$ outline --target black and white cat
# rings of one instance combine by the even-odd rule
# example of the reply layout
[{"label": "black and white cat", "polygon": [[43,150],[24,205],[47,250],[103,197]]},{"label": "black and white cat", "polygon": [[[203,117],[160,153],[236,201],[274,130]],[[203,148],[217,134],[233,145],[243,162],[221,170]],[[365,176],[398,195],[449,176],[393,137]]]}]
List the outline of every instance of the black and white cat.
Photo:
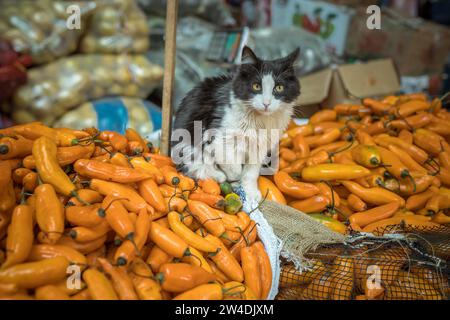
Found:
[{"label": "black and white cat", "polygon": [[[299,54],[299,48],[284,58],[269,61],[258,58],[250,48],[244,47],[242,54],[242,62],[235,73],[206,79],[187,94],[181,103],[176,115],[172,137],[172,155],[181,170],[191,177],[198,179],[212,178],[219,182],[230,181],[240,181],[248,199],[258,200],[262,197],[256,185],[262,164],[262,159],[277,145],[280,134],[287,126],[291,118],[296,100],[300,93],[300,85],[293,68]],[[279,133],[273,139],[272,131]]]}]

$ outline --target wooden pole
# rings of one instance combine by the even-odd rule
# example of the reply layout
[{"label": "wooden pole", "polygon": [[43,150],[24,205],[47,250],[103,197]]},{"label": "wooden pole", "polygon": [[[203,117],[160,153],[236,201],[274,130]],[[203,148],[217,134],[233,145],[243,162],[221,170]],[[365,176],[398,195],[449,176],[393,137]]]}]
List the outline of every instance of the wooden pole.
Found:
[{"label": "wooden pole", "polygon": [[166,12],[165,33],[164,71],[163,89],[162,104],[162,118],[161,141],[161,153],[165,155],[170,155],[170,142],[172,118],[172,96],[174,80],[175,63],[176,53],[176,34],[178,10],[178,0],[167,0]]}]

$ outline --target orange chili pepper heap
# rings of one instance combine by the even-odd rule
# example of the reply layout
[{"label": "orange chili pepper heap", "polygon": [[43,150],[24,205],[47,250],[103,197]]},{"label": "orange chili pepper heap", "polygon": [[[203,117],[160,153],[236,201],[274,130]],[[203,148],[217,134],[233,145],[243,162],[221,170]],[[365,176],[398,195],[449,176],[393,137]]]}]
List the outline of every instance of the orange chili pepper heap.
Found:
[{"label": "orange chili pepper heap", "polygon": [[[0,239],[4,239],[0,246],[0,299],[91,299],[95,300],[220,299],[267,299],[272,287],[273,272],[270,259],[258,234],[258,225],[242,208],[241,203],[229,184],[207,179],[196,181],[178,171],[171,158],[161,154],[135,130],[127,129],[125,133],[87,129],[50,128],[37,121],[0,130]],[[450,113],[442,105],[442,97],[429,102],[424,94],[405,95],[363,99],[361,105],[341,104],[314,114],[307,125],[290,124],[280,141],[280,169],[272,176],[259,177],[258,186],[265,201],[275,201],[308,214],[310,218],[337,233],[362,232],[378,233],[380,228],[400,224],[412,230],[434,228],[450,224]],[[305,299],[353,299],[354,288],[360,288],[356,299],[388,299],[402,296],[388,289],[406,283],[406,273],[401,266],[393,270],[396,278],[381,289],[372,289],[365,285],[366,266],[349,257],[336,256],[332,267],[317,260],[312,268],[290,282],[288,289],[297,292]],[[82,288],[67,289],[68,267],[73,265],[82,269]],[[427,284],[435,299],[445,296],[431,284]],[[416,286],[421,276],[411,270],[410,284]],[[411,296],[424,297],[422,291],[409,288]],[[368,258],[372,256],[361,247],[361,253]]]},{"label": "orange chili pepper heap", "polygon": [[[284,203],[283,198],[292,207],[316,217],[325,217],[339,223],[336,219],[351,225],[356,230],[371,230],[386,223],[399,223],[404,215],[409,225],[421,225],[416,220],[427,226],[447,223],[447,203],[441,196],[442,191],[450,186],[450,113],[441,107],[443,98],[437,98],[430,102],[424,94],[410,94],[399,96],[388,96],[382,99],[367,98],[362,100],[362,105],[353,105],[339,104],[333,108],[319,111],[312,115],[307,125],[299,126],[292,123],[280,140],[280,170],[271,177],[261,177],[259,187],[262,194],[267,193],[268,199]],[[405,214],[405,209],[412,210]]]}]

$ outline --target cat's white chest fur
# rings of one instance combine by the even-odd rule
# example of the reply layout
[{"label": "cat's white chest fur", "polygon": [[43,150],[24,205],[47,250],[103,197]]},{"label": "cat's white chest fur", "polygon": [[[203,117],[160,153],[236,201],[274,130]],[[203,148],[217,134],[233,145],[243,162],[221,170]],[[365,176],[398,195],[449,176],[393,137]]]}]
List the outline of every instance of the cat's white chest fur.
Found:
[{"label": "cat's white chest fur", "polygon": [[243,105],[242,101],[235,99],[233,93],[230,94],[230,106],[226,110],[223,118],[217,130],[214,141],[207,148],[214,151],[214,157],[216,162],[222,170],[226,173],[228,180],[240,180],[242,172],[242,166],[246,164],[261,165],[268,153],[279,140],[280,134],[287,126],[292,113],[292,109],[289,105],[270,115],[263,115],[251,110],[248,106]]}]

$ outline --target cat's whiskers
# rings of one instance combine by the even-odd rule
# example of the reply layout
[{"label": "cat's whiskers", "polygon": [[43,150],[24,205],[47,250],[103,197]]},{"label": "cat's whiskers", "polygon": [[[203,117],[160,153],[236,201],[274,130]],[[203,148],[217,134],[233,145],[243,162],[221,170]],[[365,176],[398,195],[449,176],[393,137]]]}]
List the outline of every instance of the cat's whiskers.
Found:
[{"label": "cat's whiskers", "polygon": [[305,115],[303,111],[299,108],[296,108],[296,114],[297,114],[301,117],[305,117]]}]

